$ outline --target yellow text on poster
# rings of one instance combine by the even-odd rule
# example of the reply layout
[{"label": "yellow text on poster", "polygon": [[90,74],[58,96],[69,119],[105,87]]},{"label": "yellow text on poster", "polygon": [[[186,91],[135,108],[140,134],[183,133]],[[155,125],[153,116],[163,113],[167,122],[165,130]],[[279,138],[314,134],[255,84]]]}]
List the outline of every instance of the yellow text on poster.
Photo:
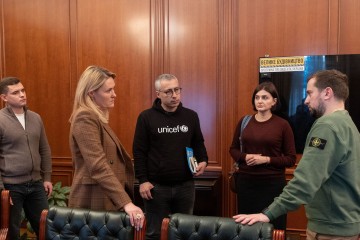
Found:
[{"label": "yellow text on poster", "polygon": [[288,71],[302,71],[304,70],[305,58],[304,56],[296,56],[294,57],[286,57],[266,58],[260,58],[260,72],[269,72]]}]

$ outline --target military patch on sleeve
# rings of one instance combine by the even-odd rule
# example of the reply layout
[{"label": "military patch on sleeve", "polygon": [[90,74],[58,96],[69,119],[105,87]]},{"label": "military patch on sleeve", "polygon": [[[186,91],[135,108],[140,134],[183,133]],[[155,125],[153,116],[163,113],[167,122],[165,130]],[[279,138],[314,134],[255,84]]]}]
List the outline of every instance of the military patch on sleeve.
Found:
[{"label": "military patch on sleeve", "polygon": [[317,137],[312,137],[309,144],[309,147],[313,147],[318,148],[322,150],[324,149],[327,142],[328,141]]}]

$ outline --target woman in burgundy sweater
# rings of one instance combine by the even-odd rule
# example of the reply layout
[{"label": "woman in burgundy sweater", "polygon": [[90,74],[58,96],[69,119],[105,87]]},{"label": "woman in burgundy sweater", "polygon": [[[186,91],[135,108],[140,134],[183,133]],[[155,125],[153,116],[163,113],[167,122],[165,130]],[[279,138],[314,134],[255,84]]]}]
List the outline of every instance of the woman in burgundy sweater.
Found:
[{"label": "woman in burgundy sweater", "polygon": [[[263,82],[255,88],[252,98],[252,102],[254,109],[257,113],[253,115],[247,125],[243,130],[241,139],[242,145],[242,152],[240,149],[240,140],[241,124],[244,118],[241,118],[236,128],[230,149],[230,153],[233,159],[238,165],[238,172],[236,182],[237,193],[238,213],[248,214],[261,212],[267,206],[281,193],[283,188],[286,184],[285,173],[285,168],[294,166],[296,159],[296,152],[293,132],[288,122],[284,119],[272,113],[279,107],[279,99],[277,91],[272,82]],[[277,229],[286,229],[286,215],[283,215],[272,222]]]}]

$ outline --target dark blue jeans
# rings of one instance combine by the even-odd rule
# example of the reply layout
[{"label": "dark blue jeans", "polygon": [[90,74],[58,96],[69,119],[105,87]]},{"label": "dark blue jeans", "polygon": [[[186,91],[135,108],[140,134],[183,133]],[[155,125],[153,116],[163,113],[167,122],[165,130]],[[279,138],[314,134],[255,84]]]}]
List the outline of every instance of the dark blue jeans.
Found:
[{"label": "dark blue jeans", "polygon": [[12,200],[13,204],[10,209],[10,215],[9,238],[12,240],[19,239],[20,232],[21,216],[22,209],[24,209],[25,215],[27,219],[30,223],[37,236],[39,232],[39,225],[41,213],[43,209],[49,209],[47,197],[43,184],[42,180],[19,184],[4,184],[5,189],[10,190],[10,196]]},{"label": "dark blue jeans", "polygon": [[161,232],[161,226],[163,218],[167,217],[171,214],[176,213],[192,214],[194,205],[195,197],[195,188],[194,181],[190,180],[182,183],[171,185],[164,185],[156,183],[153,183],[154,187],[151,192],[153,199],[149,200],[144,200],[145,211],[146,215],[146,240],[159,240]]}]

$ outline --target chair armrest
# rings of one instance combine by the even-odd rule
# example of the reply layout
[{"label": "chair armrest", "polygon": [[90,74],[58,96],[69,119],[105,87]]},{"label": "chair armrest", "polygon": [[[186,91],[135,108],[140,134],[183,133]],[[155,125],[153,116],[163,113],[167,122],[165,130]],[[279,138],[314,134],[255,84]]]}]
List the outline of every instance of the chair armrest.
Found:
[{"label": "chair armrest", "polygon": [[39,233],[39,240],[45,240],[46,238],[46,225],[48,210],[46,209],[44,209],[41,214],[40,220]]},{"label": "chair armrest", "polygon": [[168,238],[168,227],[170,219],[168,218],[164,218],[162,222],[161,229],[161,240],[167,240]]},{"label": "chair armrest", "polygon": [[10,194],[9,190],[2,190],[1,193],[1,229],[10,227],[9,226],[10,208]]},{"label": "chair armrest", "polygon": [[145,219],[143,224],[143,228],[141,228],[138,232],[135,228],[134,231],[134,240],[145,240],[146,236],[145,233],[146,235],[146,219]]},{"label": "chair armrest", "polygon": [[0,240],[6,240],[8,237],[8,232],[10,217],[10,194],[9,190],[2,190],[1,193],[1,200],[0,206],[1,204],[1,213]]},{"label": "chair armrest", "polygon": [[280,230],[274,229],[273,234],[273,240],[285,240],[285,232],[284,230]]}]

